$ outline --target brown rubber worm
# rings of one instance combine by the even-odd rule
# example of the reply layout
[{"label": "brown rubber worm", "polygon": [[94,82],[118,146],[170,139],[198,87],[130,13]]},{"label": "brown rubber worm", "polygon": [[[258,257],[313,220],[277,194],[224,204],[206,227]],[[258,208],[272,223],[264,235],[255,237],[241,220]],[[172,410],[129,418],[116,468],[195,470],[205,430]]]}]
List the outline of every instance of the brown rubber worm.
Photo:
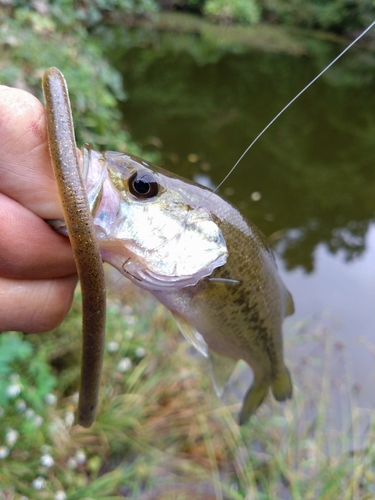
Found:
[{"label": "brown rubber worm", "polygon": [[57,68],[51,67],[45,71],[42,83],[46,106],[48,141],[54,172],[63,209],[65,221],[72,247],[82,291],[82,332],[83,336],[82,351],[81,380],[78,410],[78,423],[85,427],[90,427],[95,420],[97,409],[104,347],[105,327],[106,295],[103,265],[98,245],[95,238],[95,231],[80,171],[72,117],[67,86],[62,74]]}]

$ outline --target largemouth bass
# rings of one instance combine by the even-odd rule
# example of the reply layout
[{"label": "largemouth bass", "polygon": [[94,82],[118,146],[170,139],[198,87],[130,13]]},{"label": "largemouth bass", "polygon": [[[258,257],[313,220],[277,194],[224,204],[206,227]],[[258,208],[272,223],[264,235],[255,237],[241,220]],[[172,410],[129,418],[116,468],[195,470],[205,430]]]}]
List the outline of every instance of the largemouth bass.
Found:
[{"label": "largemouth bass", "polygon": [[278,402],[292,397],[292,382],[283,358],[282,323],[285,316],[294,313],[292,297],[281,281],[273,254],[262,233],[235,208],[213,192],[193,182],[186,180],[131,155],[108,151],[101,154],[87,145],[83,149],[83,177],[100,249],[104,260],[116,268],[137,285],[149,291],[172,312],[183,335],[210,361],[213,381],[217,393],[221,394],[238,360],[243,359],[251,368],[255,378],[245,397],[239,420],[242,425],[262,402],[270,388]]},{"label": "largemouth bass", "polygon": [[[238,359],[243,359],[252,367],[255,381],[245,396],[239,422],[244,423],[262,402],[270,386],[276,399],[282,401],[292,396],[292,385],[289,373],[284,364],[281,327],[283,319],[294,311],[292,297],[281,282],[272,253],[260,231],[252,224],[244,219],[236,209],[213,193],[209,193],[203,188],[131,156],[112,152],[100,154],[85,148],[85,180],[103,257],[138,285],[148,290],[172,311],[183,334],[201,352],[210,359],[215,388],[220,394]],[[80,424],[89,426],[95,418],[99,387],[104,335],[104,300],[102,270],[96,246],[92,239],[92,222],[86,202],[81,205],[82,217],[74,211],[76,196],[81,194],[72,120],[68,92],[63,76],[56,68],[50,68],[44,73],[43,84],[47,106],[49,146],[69,231],[85,298],[83,329],[83,347]],[[249,145],[219,185],[224,182],[255,143],[293,102],[297,99],[362,37],[375,25],[375,20],[347,47],[293,98],[268,124]],[[65,225],[64,221],[54,221],[53,225],[58,231]],[[83,234],[72,229],[77,221],[83,228]],[[85,238],[91,244],[89,253],[81,243]],[[94,273],[93,280],[90,271],[85,271],[85,260]],[[91,312],[95,311],[95,320],[91,321]],[[90,253],[96,264],[91,264]]]},{"label": "largemouth bass", "polygon": [[283,359],[282,322],[285,316],[293,313],[293,300],[280,279],[273,254],[261,232],[231,205],[209,190],[130,155],[114,152],[97,153],[89,146],[83,147],[82,179],[75,147],[74,133],[67,88],[62,74],[54,67],[44,73],[43,88],[46,97],[49,147],[62,202],[66,221],[49,221],[55,229],[70,234],[84,297],[83,318],[83,349],[79,415],[81,425],[90,426],[95,419],[98,397],[104,338],[105,298],[103,271],[96,240],[103,258],[139,286],[149,291],[172,312],[183,334],[210,362],[213,381],[216,391],[220,396],[238,360],[244,359],[253,370],[254,380],[245,397],[239,420],[241,425],[251,416],[262,402],[270,386],[277,401],[284,401],[292,396],[292,382]]}]

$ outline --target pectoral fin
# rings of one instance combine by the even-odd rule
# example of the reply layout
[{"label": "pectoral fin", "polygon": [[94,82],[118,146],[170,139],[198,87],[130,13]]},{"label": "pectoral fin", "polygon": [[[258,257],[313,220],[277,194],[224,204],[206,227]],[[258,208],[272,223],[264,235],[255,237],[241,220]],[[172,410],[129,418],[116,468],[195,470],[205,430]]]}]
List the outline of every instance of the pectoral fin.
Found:
[{"label": "pectoral fin", "polygon": [[202,335],[184,318],[177,313],[173,313],[173,315],[181,332],[187,341],[193,345],[198,351],[206,357],[208,356],[208,347]]},{"label": "pectoral fin", "polygon": [[245,396],[239,418],[239,425],[243,425],[250,417],[262,403],[264,399],[267,394],[269,386],[267,383],[259,384],[254,383],[250,388]]},{"label": "pectoral fin", "polygon": [[237,363],[237,361],[232,359],[225,356],[220,355],[210,350],[208,352],[211,368],[211,376],[215,391],[218,396],[221,397],[227,382],[234,370]]}]

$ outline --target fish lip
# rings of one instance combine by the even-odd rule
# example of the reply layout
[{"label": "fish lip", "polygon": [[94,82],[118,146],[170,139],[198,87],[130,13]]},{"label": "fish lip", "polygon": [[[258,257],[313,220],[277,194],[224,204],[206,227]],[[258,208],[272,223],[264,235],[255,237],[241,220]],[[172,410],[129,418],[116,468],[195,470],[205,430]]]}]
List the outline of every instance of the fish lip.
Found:
[{"label": "fish lip", "polygon": [[93,148],[91,144],[89,143],[85,143],[82,148],[81,150],[82,156],[83,157],[81,163],[81,171],[83,182],[86,182],[87,179],[89,174],[90,159],[90,155]]},{"label": "fish lip", "polygon": [[52,228],[52,229],[58,233],[68,237],[69,236],[65,221],[64,219],[48,219],[44,221]]},{"label": "fish lip", "polygon": [[90,143],[85,143],[82,148],[81,173],[90,210],[93,217],[95,216],[96,209],[101,200],[103,184],[107,176],[106,164],[104,154],[95,150]]}]

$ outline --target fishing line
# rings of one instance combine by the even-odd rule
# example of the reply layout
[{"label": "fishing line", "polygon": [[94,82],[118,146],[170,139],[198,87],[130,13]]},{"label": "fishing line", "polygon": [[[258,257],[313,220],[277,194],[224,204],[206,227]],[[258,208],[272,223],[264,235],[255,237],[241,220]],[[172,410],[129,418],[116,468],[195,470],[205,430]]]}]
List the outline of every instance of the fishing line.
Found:
[{"label": "fishing line", "polygon": [[125,278],[125,276],[121,274],[118,279],[113,282],[108,284],[107,286],[106,284],[106,289],[109,290],[110,290],[116,286],[122,279],[123,278]]},{"label": "fishing line", "polygon": [[375,25],[375,19],[356,39],[352,42],[330,63],[311,81],[278,113],[258,135],[251,143],[239,158],[235,164],[224,178],[214,190],[213,192],[216,192],[228,178],[251,148],[258,140],[292,103],[293,103],[318,79],[334,64],[359,40]]}]

